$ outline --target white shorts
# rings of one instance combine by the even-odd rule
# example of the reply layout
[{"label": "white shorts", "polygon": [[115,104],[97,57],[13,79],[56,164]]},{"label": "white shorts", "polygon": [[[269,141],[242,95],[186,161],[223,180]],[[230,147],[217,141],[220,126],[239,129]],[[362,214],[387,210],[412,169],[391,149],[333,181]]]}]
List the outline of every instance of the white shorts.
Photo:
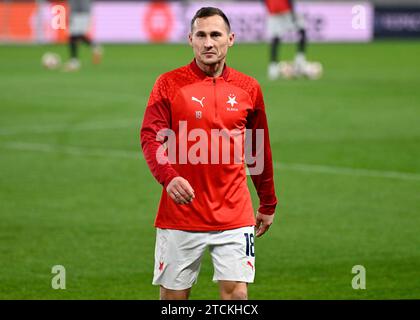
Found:
[{"label": "white shorts", "polygon": [[153,285],[161,285],[167,289],[180,290],[191,288],[193,284],[197,282],[197,278],[200,270],[201,260],[206,249],[208,247],[212,258],[214,269],[213,281],[225,280],[230,281],[237,281],[249,283],[254,282],[255,272],[254,227],[250,226],[230,230],[210,232],[195,232],[157,228],[155,252],[155,264],[153,281]]},{"label": "white shorts", "polygon": [[269,15],[267,25],[268,35],[270,39],[277,37],[282,38],[286,34],[290,32],[296,32],[300,29],[306,28],[305,27],[303,16],[295,15],[297,17],[294,19],[292,14],[289,12],[283,14]]},{"label": "white shorts", "polygon": [[70,34],[75,35],[84,35],[88,33],[90,28],[90,14],[88,13],[80,13],[76,12],[71,15],[70,20]]}]

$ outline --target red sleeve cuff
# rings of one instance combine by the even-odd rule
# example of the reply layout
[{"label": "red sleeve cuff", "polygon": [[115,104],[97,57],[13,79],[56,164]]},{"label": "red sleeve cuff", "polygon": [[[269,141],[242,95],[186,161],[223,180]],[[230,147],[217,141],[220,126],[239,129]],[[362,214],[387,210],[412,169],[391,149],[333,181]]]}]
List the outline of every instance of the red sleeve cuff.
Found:
[{"label": "red sleeve cuff", "polygon": [[272,205],[260,205],[260,206],[258,210],[259,213],[267,215],[273,215],[275,212],[276,204]]},{"label": "red sleeve cuff", "polygon": [[165,191],[168,185],[174,178],[179,176],[180,175],[176,172],[174,172],[169,175],[168,176],[165,180],[163,184],[163,186],[165,189]]}]

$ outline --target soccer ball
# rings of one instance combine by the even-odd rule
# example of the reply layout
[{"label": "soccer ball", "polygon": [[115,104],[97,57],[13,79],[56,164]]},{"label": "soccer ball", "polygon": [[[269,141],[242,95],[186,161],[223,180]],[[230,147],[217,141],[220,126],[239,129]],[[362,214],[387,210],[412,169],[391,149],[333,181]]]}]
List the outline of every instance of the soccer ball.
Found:
[{"label": "soccer ball", "polygon": [[321,63],[319,62],[307,62],[305,66],[304,73],[305,76],[310,79],[313,80],[319,79],[322,76],[323,72],[323,67]]},{"label": "soccer ball", "polygon": [[61,65],[61,58],[58,54],[51,52],[47,52],[43,54],[41,62],[43,67],[50,70],[54,70],[60,67]]},{"label": "soccer ball", "polygon": [[292,63],[290,62],[285,61],[281,61],[278,66],[279,73],[282,78],[286,79],[290,79],[294,77],[294,68]]}]

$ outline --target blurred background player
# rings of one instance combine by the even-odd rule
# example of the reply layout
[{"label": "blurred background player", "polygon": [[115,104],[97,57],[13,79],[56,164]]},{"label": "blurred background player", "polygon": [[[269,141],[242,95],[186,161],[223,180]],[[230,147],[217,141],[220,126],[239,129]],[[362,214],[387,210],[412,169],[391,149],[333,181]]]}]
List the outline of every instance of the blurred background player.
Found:
[{"label": "blurred background player", "polygon": [[268,34],[270,41],[270,61],[268,69],[268,76],[270,80],[275,80],[280,76],[279,63],[279,49],[281,41],[285,34],[292,32],[296,32],[298,36],[297,50],[294,61],[293,70],[295,76],[303,75],[306,62],[305,54],[306,44],[307,41],[305,27],[303,18],[297,15],[296,14],[293,8],[293,0],[264,0],[269,14],[268,21]]},{"label": "blurred background player", "polygon": [[80,42],[82,42],[88,45],[92,48],[92,62],[95,64],[100,64],[102,57],[102,47],[93,43],[91,39],[87,35],[89,31],[91,19],[91,14],[92,0],[69,0],[70,14],[69,46],[70,52],[70,60],[65,64],[64,69],[66,71],[75,71],[79,69],[81,65],[78,53],[78,46]]}]

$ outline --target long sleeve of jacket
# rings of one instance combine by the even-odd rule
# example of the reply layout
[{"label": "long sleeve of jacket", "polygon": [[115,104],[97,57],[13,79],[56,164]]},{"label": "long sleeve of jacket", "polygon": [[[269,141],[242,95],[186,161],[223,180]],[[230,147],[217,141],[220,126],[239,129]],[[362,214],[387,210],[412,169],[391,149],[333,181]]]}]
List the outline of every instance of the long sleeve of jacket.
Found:
[{"label": "long sleeve of jacket", "polygon": [[[164,163],[164,161],[158,161],[160,155],[159,150],[162,149],[165,142],[163,131],[171,128],[171,112],[169,100],[167,92],[167,85],[164,79],[160,76],[157,80],[153,88],[145,111],[140,134],[141,145],[145,159],[155,179],[166,188],[170,181],[175,177],[179,176],[178,172],[172,167],[170,163]],[[163,156],[167,156],[166,152]]]},{"label": "long sleeve of jacket", "polygon": [[[269,215],[274,214],[277,202],[275,192],[273,172],[272,154],[270,144],[267,120],[262,92],[260,87],[258,86],[256,97],[254,110],[248,115],[247,124],[247,129],[252,130],[252,153],[252,157],[258,161],[263,160],[263,169],[261,173],[257,174],[251,174],[251,178],[256,189],[260,201],[260,205],[258,210],[260,213]],[[263,143],[257,139],[257,129],[263,130]]]}]

